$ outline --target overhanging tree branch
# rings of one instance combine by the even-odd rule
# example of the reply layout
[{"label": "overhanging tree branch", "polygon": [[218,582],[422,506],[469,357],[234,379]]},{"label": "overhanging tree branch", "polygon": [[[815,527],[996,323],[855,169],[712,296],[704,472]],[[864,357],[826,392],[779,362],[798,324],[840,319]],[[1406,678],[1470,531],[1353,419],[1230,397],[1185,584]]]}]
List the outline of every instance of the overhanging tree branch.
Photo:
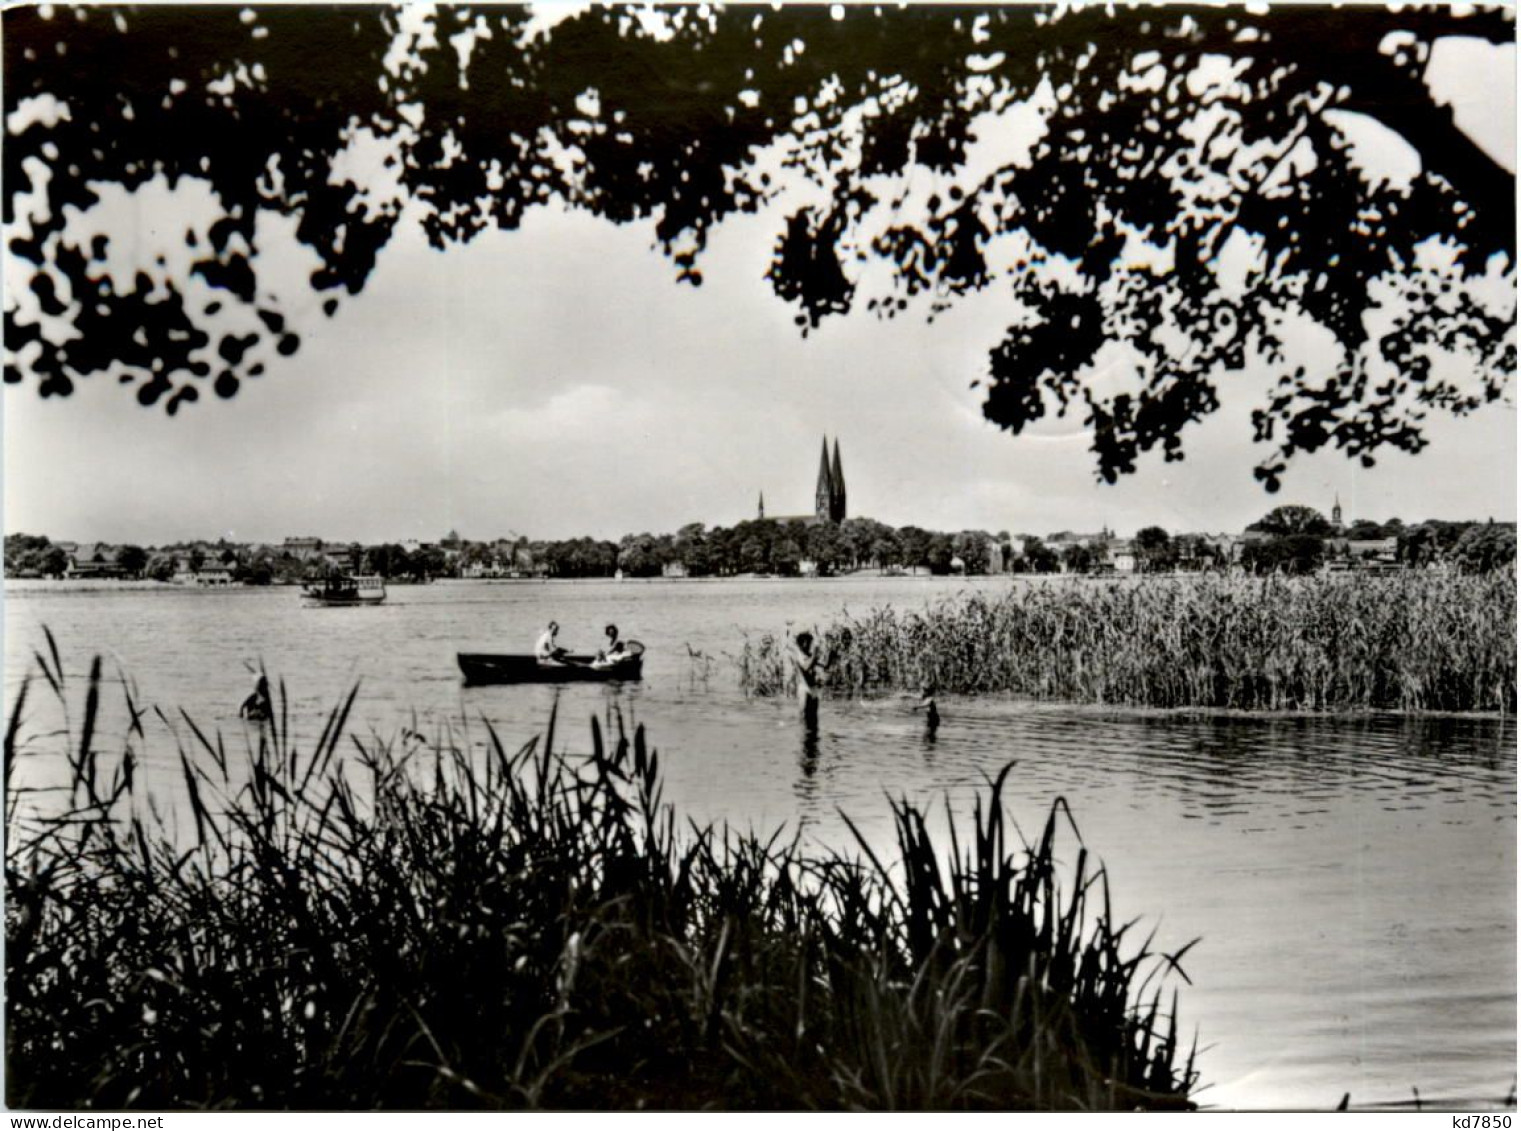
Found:
[{"label": "overhanging tree branch", "polygon": [[[359,294],[408,203],[438,247],[518,225],[528,208],[557,201],[617,223],[654,220],[656,239],[685,281],[701,282],[698,261],[713,225],[777,199],[805,177],[818,192],[803,206],[791,202],[770,276],[775,292],[800,306],[801,327],[858,304],[886,313],[931,290],[938,308],[1001,282],[1009,286],[1012,327],[990,356],[985,414],[1015,431],[1053,402],[1090,407],[1098,466],[1107,477],[1134,470],[1136,454],[1157,445],[1179,459],[1181,429],[1215,411],[1214,381],[1255,357],[1266,374],[1257,432],[1279,459],[1332,442],[1366,461],[1383,444],[1417,450],[1424,409],[1460,411],[1475,402],[1428,377],[1434,349],[1471,363],[1486,396],[1514,379],[1514,312],[1455,301],[1419,277],[1414,249],[1430,242],[1461,247],[1469,276],[1483,276],[1497,253],[1514,274],[1514,176],[1463,134],[1423,81],[1432,46],[1447,36],[1511,43],[1515,26],[1509,10],[1364,6],[1052,7],[918,4],[897,8],[799,6],[654,8],[646,25],[622,7],[587,8],[532,37],[523,7],[439,8],[429,35],[406,34],[389,8],[291,6],[8,9],[5,13],[5,234],[24,285],[6,290],[6,381],[64,395],[89,374],[112,376],[171,412],[207,388],[226,398],[299,347],[299,329],[261,282],[258,213],[275,211],[296,221],[296,239],[322,261],[309,282],[333,314],[339,293]],[[194,265],[184,278],[150,263],[130,285],[105,272],[116,230],[65,236],[62,217],[73,208],[89,223],[103,188],[135,193],[152,180],[207,186],[219,212],[204,231],[186,233]],[[1366,177],[1322,114],[1329,108],[1369,115],[1420,153],[1423,171],[1407,188]],[[1039,105],[1043,138],[992,176],[968,169],[977,136]],[[1296,372],[1275,319],[1286,312],[1322,325],[1343,349],[1335,374]],[[344,167],[361,134],[389,144],[400,198],[381,204]],[[1126,342],[1142,355],[1141,391],[1123,402],[1104,393],[1091,370],[1100,348]],[[865,229],[870,212],[927,179],[936,185],[923,217],[905,209],[886,234]],[[1229,281],[1220,261],[1231,238],[1260,245],[1247,283]],[[885,260],[897,294],[868,297],[857,257]],[[1377,293],[1401,295],[1394,331],[1370,341]],[[999,276],[988,250],[995,240],[1023,240],[1025,260]],[[1137,267],[1125,257],[1139,242],[1168,268]],[[1294,152],[1293,176],[1274,177],[1271,162]],[[775,176],[761,158],[787,155]]]}]

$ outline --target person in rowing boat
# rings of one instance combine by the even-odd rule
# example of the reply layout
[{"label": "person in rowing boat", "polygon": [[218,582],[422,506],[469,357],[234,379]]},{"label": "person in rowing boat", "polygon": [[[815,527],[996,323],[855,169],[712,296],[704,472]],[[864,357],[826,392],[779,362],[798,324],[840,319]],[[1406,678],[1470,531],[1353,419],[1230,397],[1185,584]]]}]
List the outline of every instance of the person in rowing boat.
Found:
[{"label": "person in rowing boat", "polygon": [[607,644],[605,648],[598,653],[591,666],[598,668],[611,667],[627,659],[631,655],[620,638],[616,625],[608,624],[605,629]]},{"label": "person in rowing boat", "polygon": [[538,639],[535,648],[535,657],[541,663],[563,663],[568,654],[566,650],[558,645],[556,638],[559,626],[552,620]]}]

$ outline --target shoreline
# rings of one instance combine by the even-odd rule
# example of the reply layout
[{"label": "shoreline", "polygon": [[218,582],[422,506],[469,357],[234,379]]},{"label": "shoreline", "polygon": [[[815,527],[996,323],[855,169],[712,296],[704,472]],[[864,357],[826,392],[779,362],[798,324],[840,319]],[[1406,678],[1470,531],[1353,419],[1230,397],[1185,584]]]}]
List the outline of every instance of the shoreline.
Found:
[{"label": "shoreline", "polygon": [[[728,582],[751,582],[851,584],[883,581],[937,583],[1136,583],[1194,581],[1227,577],[1262,582],[1350,576],[1378,580],[1400,575],[1425,576],[1431,571],[1403,570],[1398,573],[1323,571],[1308,575],[1271,574],[1261,575],[1239,570],[1183,571],[1148,573],[948,573],[909,572],[891,573],[863,569],[840,574],[784,576],[757,572],[696,577],[507,577],[493,578],[439,577],[424,581],[385,579],[386,588],[409,589],[441,585],[525,586],[536,585],[588,585],[593,584],[646,585],[718,584]],[[216,592],[273,589],[301,589],[304,581],[275,581],[265,585],[235,583],[200,585],[141,579],[87,579],[18,577],[4,576],[4,591],[109,591]]]}]

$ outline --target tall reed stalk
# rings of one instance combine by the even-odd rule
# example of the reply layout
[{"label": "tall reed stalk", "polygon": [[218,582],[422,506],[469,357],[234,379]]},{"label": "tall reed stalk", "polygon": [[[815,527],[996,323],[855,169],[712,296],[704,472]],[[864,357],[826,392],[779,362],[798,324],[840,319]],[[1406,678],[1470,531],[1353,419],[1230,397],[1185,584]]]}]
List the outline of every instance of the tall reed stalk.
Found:
[{"label": "tall reed stalk", "polygon": [[[928,682],[951,694],[1001,692],[1041,699],[1163,707],[1294,710],[1515,711],[1516,701],[1516,584],[1513,570],[1478,577],[1412,572],[1386,576],[1330,575],[1305,578],[1217,576],[1101,581],[1082,580],[1016,586],[999,596],[976,594],[946,599],[917,611],[886,608],[861,616],[844,615],[821,630],[826,692],[844,696],[917,689]],[[746,640],[739,659],[741,685],[754,696],[787,693],[792,682],[781,640],[766,634]]]},{"label": "tall reed stalk", "polygon": [[[145,715],[129,697],[130,733],[109,759],[95,730],[102,682],[97,661],[86,684],[83,722],[62,738],[28,742],[22,722],[34,681],[22,685],[7,728],[7,1102],[14,1108],[819,1108],[1172,1108],[1186,1106],[1196,1077],[1169,991],[1179,955],[1158,955],[1111,917],[1107,886],[1059,802],[1034,843],[1023,843],[1003,813],[1003,774],[939,845],[915,805],[896,803],[897,857],[813,850],[791,840],[680,826],[661,794],[659,759],[640,730],[606,736],[594,719],[585,756],[557,749],[553,717],[545,734],[510,752],[488,725],[481,743],[409,732],[394,742],[355,739],[347,728],[352,696],[334,710],[311,750],[294,743],[282,684],[275,716],[236,750],[179,716],[181,798],[173,800],[144,785]],[[23,761],[67,758],[66,794],[31,795],[10,776]],[[57,695],[71,695],[54,654],[42,671]]]}]

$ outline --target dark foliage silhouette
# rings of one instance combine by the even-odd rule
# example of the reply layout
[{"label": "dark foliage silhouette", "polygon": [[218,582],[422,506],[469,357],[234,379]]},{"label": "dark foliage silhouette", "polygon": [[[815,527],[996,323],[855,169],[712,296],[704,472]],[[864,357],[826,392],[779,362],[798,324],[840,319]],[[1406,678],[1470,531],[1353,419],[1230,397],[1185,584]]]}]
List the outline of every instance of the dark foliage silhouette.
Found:
[{"label": "dark foliage silhouette", "polygon": [[[5,12],[5,204],[10,253],[30,264],[29,290],[6,297],[7,383],[35,379],[42,395],[67,394],[81,377],[109,373],[170,412],[208,386],[224,398],[298,346],[298,296],[275,296],[259,277],[268,217],[286,217],[318,262],[309,279],[327,314],[362,287],[405,210],[440,248],[519,223],[532,206],[558,201],[618,223],[648,220],[680,280],[698,286],[708,232],[732,214],[781,209],[768,279],[804,333],[848,310],[939,313],[964,296],[992,288],[1006,296],[1010,322],[980,378],[986,418],[1016,433],[1049,415],[1075,413],[1092,429],[1098,475],[1112,482],[1151,449],[1182,459],[1184,430],[1219,408],[1221,384],[1247,366],[1261,379],[1253,436],[1269,450],[1254,473],[1272,491],[1293,454],[1333,447],[1370,465],[1380,448],[1420,451],[1430,412],[1467,413],[1506,394],[1514,373],[1514,176],[1459,129],[1424,81],[1433,46],[1447,36],[1513,42],[1513,16],[1506,9],[1270,7],[1078,9],[921,5],[898,9],[811,6],[589,10],[542,29],[520,7],[444,8],[424,28],[383,7],[23,8]],[[107,185],[133,190],[154,180],[205,183],[217,215],[185,235],[194,283],[160,261],[123,288],[103,268],[122,230],[85,231]],[[1410,178],[1380,176],[1358,159],[1347,125],[1354,117],[1404,141],[1420,161]],[[1333,362],[1307,364],[1292,346],[1310,325],[1330,335]],[[1122,390],[1094,376],[1106,348],[1130,379]],[[353,173],[357,151],[385,154],[368,183]]]}]

